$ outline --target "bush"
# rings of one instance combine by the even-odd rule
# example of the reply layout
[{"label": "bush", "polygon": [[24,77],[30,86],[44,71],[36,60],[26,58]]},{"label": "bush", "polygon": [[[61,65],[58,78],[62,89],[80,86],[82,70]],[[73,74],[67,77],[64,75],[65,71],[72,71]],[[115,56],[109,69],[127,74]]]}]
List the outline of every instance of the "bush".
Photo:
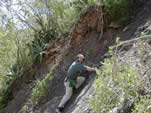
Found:
[{"label": "bush", "polygon": [[37,80],[35,88],[32,90],[32,97],[31,98],[34,104],[36,105],[40,102],[41,98],[46,96],[50,93],[49,89],[50,90],[48,86],[48,85],[51,81],[53,78],[52,74],[56,66],[55,64],[51,69],[49,73],[46,75],[44,79],[40,81],[41,80]]},{"label": "bush", "polygon": [[102,5],[109,16],[109,20],[118,21],[122,23],[128,22],[127,21],[130,17],[130,16],[132,13],[132,0],[101,0],[101,5]]},{"label": "bush", "polygon": [[103,6],[104,8],[104,10],[107,14],[108,20],[111,21],[117,21],[121,23],[122,24],[123,24],[129,20],[130,16],[132,13],[132,6],[133,0],[74,0],[73,5],[73,6],[77,11],[79,13],[84,12],[90,7],[99,6]]},{"label": "bush", "polygon": [[6,82],[1,81],[3,82],[1,87],[0,88],[0,110],[6,106],[7,100],[7,96],[8,96],[6,91],[8,86],[6,83]]},{"label": "bush", "polygon": [[[90,97],[90,102],[92,106],[93,111],[96,113],[102,112],[105,113],[110,111],[114,108],[121,107],[120,105],[124,105],[126,101],[129,104],[131,104],[132,105],[130,109],[132,113],[150,113],[151,109],[151,103],[150,86],[150,82],[148,79],[151,75],[149,70],[147,69],[150,69],[150,46],[151,48],[149,41],[148,43],[148,38],[145,37],[144,39],[141,39],[134,42],[131,40],[133,42],[125,43],[120,43],[120,48],[115,48],[118,46],[114,46],[114,47],[115,51],[111,50],[114,49],[110,47],[109,53],[112,57],[104,60],[102,69],[96,71],[99,76],[96,79],[94,83],[94,89],[96,90],[96,94],[91,98]],[[125,48],[130,47],[131,45],[131,49],[123,54],[123,50],[125,50]],[[116,42],[118,43],[119,42],[119,38],[117,38]]]},{"label": "bush", "polygon": [[30,69],[31,65],[31,58],[28,54],[29,52],[28,48],[26,48],[25,44],[27,41],[26,37],[24,35],[26,34],[22,32],[15,32],[11,31],[11,32],[6,33],[4,37],[0,37],[0,44],[1,42],[0,49],[0,68],[1,72],[0,70],[0,109],[4,107],[7,103],[9,94],[8,95],[8,91],[11,91],[10,87],[15,80],[23,75],[23,73],[29,69]]},{"label": "bush", "polygon": [[125,63],[120,62],[120,61],[115,54],[115,52],[111,51],[110,52],[113,56],[104,60],[102,70],[97,70],[98,77],[96,79],[94,83],[94,89],[96,90],[96,94],[90,100],[91,105],[94,112],[96,113],[103,112],[101,113],[106,113],[110,111],[112,109],[118,106],[124,102],[126,100],[130,100],[128,99],[135,100],[137,99],[137,88],[139,85],[139,79],[140,79],[138,75],[130,66],[125,64]]},{"label": "bush", "polygon": [[136,101],[135,106],[132,112],[133,113],[150,113],[151,109],[151,98],[149,98],[146,96],[141,96],[139,100]]},{"label": "bush", "polygon": [[41,63],[42,60],[45,54],[45,53],[47,46],[46,46],[50,41],[55,40],[58,35],[55,29],[49,29],[49,30],[45,32],[41,31],[38,31],[34,33],[34,38],[31,44],[30,42],[28,45],[29,50],[30,50],[29,54],[31,54],[32,58],[32,64],[39,63]]}]

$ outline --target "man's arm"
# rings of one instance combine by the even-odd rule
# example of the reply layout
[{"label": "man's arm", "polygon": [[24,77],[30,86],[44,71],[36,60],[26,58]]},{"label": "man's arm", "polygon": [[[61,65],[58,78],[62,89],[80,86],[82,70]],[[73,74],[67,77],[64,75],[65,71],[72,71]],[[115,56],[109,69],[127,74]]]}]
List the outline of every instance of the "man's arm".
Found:
[{"label": "man's arm", "polygon": [[93,71],[96,72],[96,70],[97,69],[93,68],[87,66],[87,70],[91,72]]}]

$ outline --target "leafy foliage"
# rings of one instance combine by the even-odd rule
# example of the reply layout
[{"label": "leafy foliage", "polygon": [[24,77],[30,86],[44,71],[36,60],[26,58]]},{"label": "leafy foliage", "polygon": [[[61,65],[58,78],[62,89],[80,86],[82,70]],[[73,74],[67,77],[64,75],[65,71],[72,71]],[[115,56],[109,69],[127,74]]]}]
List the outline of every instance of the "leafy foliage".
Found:
[{"label": "leafy foliage", "polygon": [[8,89],[16,79],[21,77],[25,71],[29,70],[32,64],[31,61],[31,57],[29,54],[29,50],[26,46],[26,42],[27,44],[30,40],[28,38],[28,34],[30,33],[29,31],[27,35],[26,32],[28,31],[24,30],[24,32],[21,31],[17,32],[12,29],[12,27],[16,28],[13,26],[12,26],[13,24],[9,26],[10,30],[9,28],[8,33],[4,33],[3,37],[0,37],[0,57],[0,69],[1,67],[0,76],[0,86],[1,84],[0,93],[1,97],[0,102],[0,108],[2,108],[1,105],[4,107],[4,106],[7,102],[8,90],[10,91],[10,89]]},{"label": "leafy foliage", "polygon": [[4,32],[4,31],[1,27],[0,34],[1,34],[0,37],[0,109],[4,107],[7,100],[7,89],[10,83],[9,81],[13,79],[14,79],[14,77],[10,77],[9,78],[8,73],[9,75],[8,70],[13,63],[15,63],[15,55],[17,48],[15,44],[15,41],[14,40],[12,41],[10,36],[12,36],[13,38],[14,34],[12,33],[8,33],[8,34]]},{"label": "leafy foliage", "polygon": [[[0,92],[0,107],[6,103],[7,95],[6,93],[8,89],[7,88],[18,78],[23,76],[24,72],[30,70],[33,64],[41,62],[46,52],[47,44],[58,37],[64,33],[69,32],[74,23],[78,19],[80,14],[86,12],[89,7],[98,6],[104,6],[106,12],[110,15],[111,19],[116,20],[121,18],[125,20],[125,16],[129,15],[129,0],[65,0],[67,1],[61,0],[45,0],[47,1],[39,0],[25,0],[27,1],[16,0],[17,3],[6,1],[1,1],[0,11],[2,16],[0,18],[0,76],[0,87],[1,85]],[[44,84],[39,81],[37,84]]]},{"label": "leafy foliage", "polygon": [[[109,52],[112,57],[110,58],[106,58],[102,64],[103,64],[103,66],[101,70],[97,70],[97,74],[99,75],[95,81],[94,86],[96,93],[94,97],[90,99],[90,102],[92,106],[92,108],[95,113],[99,113],[100,111],[103,113],[109,112],[112,109],[118,106],[124,102],[126,100],[130,100],[128,99],[135,100],[136,100],[138,96],[137,91],[137,87],[138,89],[140,79],[137,73],[131,67],[131,66],[119,60],[116,54],[116,49],[115,51],[111,50],[114,48],[110,47]],[[119,43],[119,38],[117,38],[116,42]]]},{"label": "leafy foliage", "polygon": [[7,82],[9,81],[7,79],[9,78],[5,79],[5,82],[4,80],[0,80],[2,81],[1,85],[2,84],[0,88],[0,109],[3,109],[1,108],[5,107],[5,105],[7,101],[7,93],[6,89],[8,88]]},{"label": "leafy foliage", "polygon": [[151,110],[151,99],[146,96],[141,96],[139,100],[136,101],[135,106],[132,112],[133,113],[149,113]]},{"label": "leafy foliage", "polygon": [[40,81],[41,80],[37,80],[36,85],[32,92],[32,97],[31,98],[35,105],[36,104],[37,105],[40,101],[41,98],[46,96],[50,93],[49,89],[50,90],[48,86],[48,85],[51,81],[53,78],[52,74],[56,66],[55,64],[51,69],[49,73],[46,75],[44,79]]},{"label": "leafy foliage", "polygon": [[123,102],[123,100],[131,98],[131,99],[135,100],[136,96],[137,98],[137,94],[136,90],[138,86],[138,82],[139,80],[138,75],[134,72],[136,71],[132,70],[129,66],[126,66],[122,64],[114,57],[110,58],[112,59],[105,59],[104,63],[103,64],[103,69],[99,71],[99,69],[97,72],[99,76],[95,81],[94,87],[96,91],[96,93],[95,97],[91,99],[92,106],[95,113],[99,113],[100,111],[104,113],[105,113],[117,106]]},{"label": "leafy foliage", "polygon": [[105,11],[109,14],[110,18],[109,16],[110,20],[116,20],[114,21],[120,20],[121,23],[127,22],[127,21],[130,17],[130,16],[132,13],[132,0],[102,0],[102,6],[104,6]]},{"label": "leafy foliage", "polygon": [[[131,45],[135,46],[133,47],[128,51],[123,53],[121,50],[125,47],[123,42],[123,45],[121,49],[114,48],[114,52],[112,47],[110,47],[109,52],[109,53],[112,57],[104,60],[102,69],[96,71],[99,76],[96,79],[94,85],[94,89],[96,90],[96,94],[90,100],[90,102],[92,106],[92,108],[95,113],[99,113],[100,111],[104,113],[108,112],[118,107],[128,100],[134,103],[134,108],[131,109],[133,113],[149,113],[151,110],[151,101],[150,96],[151,98],[150,91],[150,81],[149,83],[148,79],[150,76],[150,71],[147,69],[150,69],[150,55],[149,53],[151,48],[150,44],[147,39],[141,40],[136,41],[138,42],[132,42],[133,40],[130,42],[125,43],[126,47],[128,46],[126,45]],[[117,38],[115,43],[119,43],[119,38]],[[145,59],[145,63],[143,62]]]},{"label": "leafy foliage", "polygon": [[42,31],[37,32],[36,31],[34,35],[34,39],[31,44],[28,45],[29,49],[30,47],[30,53],[28,53],[32,55],[32,60],[33,64],[36,63],[40,63],[42,60],[45,54],[45,51],[47,47],[47,44],[48,42],[56,39],[57,34],[56,30],[50,29],[48,31],[43,33]]},{"label": "leafy foliage", "polygon": [[132,15],[132,10],[133,0],[74,0],[73,2],[73,6],[79,14],[81,12],[86,12],[89,7],[99,6],[103,6],[104,8],[104,10],[107,14],[109,20],[112,21],[117,21],[118,19],[118,23],[119,21],[122,25],[123,24],[129,20],[131,13]]}]

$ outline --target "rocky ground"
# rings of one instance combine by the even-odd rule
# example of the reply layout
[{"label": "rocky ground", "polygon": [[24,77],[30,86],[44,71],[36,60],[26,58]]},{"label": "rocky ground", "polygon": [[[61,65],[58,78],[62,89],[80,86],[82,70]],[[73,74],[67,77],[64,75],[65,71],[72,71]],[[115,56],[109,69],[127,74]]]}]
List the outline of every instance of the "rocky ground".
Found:
[{"label": "rocky ground", "polygon": [[[54,75],[54,80],[49,85],[51,93],[48,97],[43,99],[38,106],[34,107],[31,103],[28,102],[28,98],[30,98],[31,92],[35,82],[30,83],[23,89],[16,93],[16,95],[13,100],[9,102],[7,107],[3,111],[3,113],[25,113],[23,107],[26,104],[28,107],[27,113],[55,113],[55,109],[59,103],[61,99],[64,94],[64,90],[63,81],[65,77],[66,72],[69,66],[74,60],[75,56],[79,53],[86,55],[86,60],[85,64],[93,67],[100,66],[100,61],[107,57],[106,53],[108,49],[108,46],[114,44],[114,40],[116,36],[120,36],[121,40],[126,40],[134,38],[141,36],[141,31],[145,34],[150,34],[151,30],[151,1],[147,1],[144,6],[137,9],[137,13],[130,23],[130,24],[123,28],[120,28],[120,30],[116,30],[113,28],[109,28],[107,27],[103,34],[103,38],[102,36],[100,40],[100,35],[104,26],[101,22],[102,20],[101,15],[103,10],[99,7],[91,9],[87,13],[83,14],[74,26],[68,35],[63,36],[49,46],[47,54],[42,63],[41,66],[36,68],[38,70],[35,74],[35,76],[38,75],[38,77],[42,79],[44,76],[54,64],[58,64],[55,70]],[[92,86],[96,75],[95,73],[85,73],[82,75],[87,77],[85,84],[79,89],[75,92],[70,102],[65,107],[64,113],[92,113],[91,108],[88,101],[88,97],[94,94],[95,92]],[[129,49],[124,49],[127,50]]]}]

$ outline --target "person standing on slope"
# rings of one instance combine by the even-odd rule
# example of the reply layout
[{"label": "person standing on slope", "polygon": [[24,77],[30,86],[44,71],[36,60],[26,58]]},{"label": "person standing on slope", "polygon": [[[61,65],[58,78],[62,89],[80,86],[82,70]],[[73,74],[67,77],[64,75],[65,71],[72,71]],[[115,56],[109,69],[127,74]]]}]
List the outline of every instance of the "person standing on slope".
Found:
[{"label": "person standing on slope", "polygon": [[59,105],[56,110],[56,113],[61,113],[63,111],[64,107],[64,106],[71,97],[73,92],[73,87],[75,87],[77,89],[84,83],[85,79],[85,77],[79,76],[78,77],[79,73],[86,71],[90,71],[88,72],[94,71],[95,73],[96,69],[94,68],[92,68],[87,66],[83,64],[85,57],[84,59],[84,55],[80,54],[78,54],[77,57],[76,61],[73,62],[69,68],[67,72],[67,75],[64,81],[64,84],[66,89],[65,94],[62,99]]}]

